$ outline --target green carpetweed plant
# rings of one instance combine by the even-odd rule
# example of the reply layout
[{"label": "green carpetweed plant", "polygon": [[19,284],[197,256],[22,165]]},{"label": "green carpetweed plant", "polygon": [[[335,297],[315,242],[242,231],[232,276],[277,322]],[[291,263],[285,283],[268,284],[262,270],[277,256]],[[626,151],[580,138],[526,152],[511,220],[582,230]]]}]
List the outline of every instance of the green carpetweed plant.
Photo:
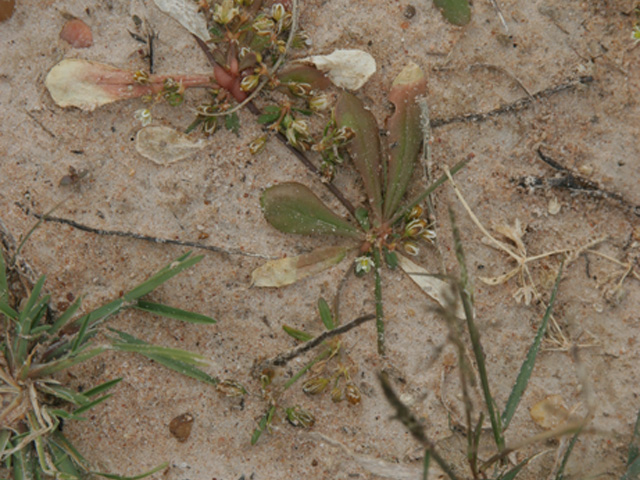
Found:
[{"label": "green carpetweed plant", "polygon": [[[346,91],[340,92],[335,106],[332,123],[346,150],[363,183],[368,202],[353,211],[356,222],[347,221],[329,208],[305,185],[295,182],[281,183],[265,190],[260,200],[266,221],[281,232],[304,235],[323,235],[343,238],[347,242],[344,246],[318,248],[307,254],[269,262],[252,273],[253,284],[262,287],[282,287],[337,264],[350,254],[357,253],[354,267],[356,275],[375,274],[377,341],[379,354],[384,354],[384,331],[381,278],[380,272],[384,262],[391,269],[398,265],[397,251],[401,250],[415,256],[419,251],[418,241],[433,241],[435,233],[427,221],[419,204],[448,178],[444,175],[414,199],[404,203],[404,198],[417,162],[422,140],[421,109],[418,99],[426,92],[426,79],[421,69],[412,62],[395,78],[388,97],[395,107],[395,111],[386,124],[389,134],[383,148],[376,119],[358,97]],[[450,170],[452,174],[460,170],[469,160],[461,161]]]},{"label": "green carpetweed plant", "polygon": [[[112,335],[105,340],[97,341],[96,336],[109,319],[126,309],[133,309],[192,323],[211,324],[216,321],[207,316],[148,301],[144,297],[176,275],[200,261],[202,257],[187,253],[178,258],[145,281],[125,293],[121,297],[82,315],[77,315],[81,305],[80,297],[63,312],[54,315],[49,306],[50,295],[43,294],[45,277],[39,277],[27,298],[15,298],[9,288],[4,258],[0,253],[0,320],[2,324],[2,336],[0,340],[0,393],[2,401],[0,413],[0,459],[9,470],[14,480],[53,478],[67,480],[78,480],[92,474],[114,479],[127,478],[112,474],[93,471],[87,461],[62,432],[63,421],[86,421],[85,412],[112,397],[109,390],[120,382],[122,378],[115,378],[81,392],[61,382],[59,374],[107,351],[135,352],[179,373],[216,386],[219,381],[200,368],[210,363],[201,355],[187,351],[150,344],[127,333],[111,329]],[[131,480],[148,476],[165,467],[161,465]]]}]

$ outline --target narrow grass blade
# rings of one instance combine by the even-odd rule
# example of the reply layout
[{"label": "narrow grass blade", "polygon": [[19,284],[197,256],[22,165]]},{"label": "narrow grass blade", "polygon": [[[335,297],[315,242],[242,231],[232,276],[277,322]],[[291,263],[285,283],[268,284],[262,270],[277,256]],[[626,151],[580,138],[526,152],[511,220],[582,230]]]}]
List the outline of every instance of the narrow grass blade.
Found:
[{"label": "narrow grass blade", "polygon": [[258,425],[254,431],[251,438],[251,445],[255,445],[264,431],[270,424],[274,415],[277,407],[273,404],[270,408],[260,420]]},{"label": "narrow grass blade", "polygon": [[522,365],[519,373],[508,400],[502,416],[503,429],[507,428],[515,412],[523,394],[526,388],[534,367],[537,355],[544,337],[553,308],[558,290],[563,268],[563,262],[560,266],[551,295],[550,300],[533,342]]},{"label": "narrow grass blade", "polygon": [[565,468],[569,458],[580,434],[581,433],[581,429],[575,433],[571,439],[569,444],[563,456],[563,458],[559,468],[556,473],[555,480],[562,480],[565,478],[564,473]]},{"label": "narrow grass blade", "polygon": [[9,318],[15,320],[19,319],[18,318],[18,312],[17,312],[10,307],[6,302],[2,301],[0,301],[0,313],[4,314],[5,315]]},{"label": "narrow grass blade", "polygon": [[139,480],[150,476],[159,471],[164,469],[168,467],[168,463],[164,462],[166,463],[161,464],[151,470],[136,476],[129,477],[112,474],[101,472],[91,472],[91,474],[114,480]]},{"label": "narrow grass blade", "polygon": [[428,480],[428,476],[430,465],[431,455],[430,451],[426,448],[423,461],[423,469],[422,480]]},{"label": "narrow grass blade", "polygon": [[331,310],[329,306],[324,298],[320,298],[318,301],[318,308],[322,322],[327,330],[332,330],[335,328],[335,324]]},{"label": "narrow grass blade", "polygon": [[498,479],[500,480],[514,480],[523,468],[528,464],[532,457],[529,457],[524,460],[508,471],[503,475]]},{"label": "narrow grass blade", "polygon": [[184,270],[189,268],[199,262],[204,257],[201,255],[189,258],[192,252],[188,252],[165,267],[147,280],[123,295],[124,302],[131,302],[149,293],[170,279]]},{"label": "narrow grass blade", "polygon": [[93,401],[87,403],[79,408],[75,409],[73,413],[75,415],[79,415],[86,411],[87,411],[99,404],[105,401],[113,395],[114,394],[108,394],[101,397],[100,397]]},{"label": "narrow grass blade", "polygon": [[377,341],[378,355],[385,356],[385,344],[384,317],[383,306],[382,291],[380,270],[381,268],[381,257],[379,249],[375,248],[373,251],[374,266],[375,272],[375,290],[376,322]]},{"label": "narrow grass blade", "polygon": [[495,403],[491,394],[486,366],[484,353],[480,339],[480,334],[474,319],[472,289],[468,275],[468,270],[466,265],[464,251],[460,234],[453,211],[449,209],[450,222],[451,222],[457,261],[458,261],[462,274],[459,289],[466,319],[467,327],[479,374],[486,407],[489,414],[493,434],[497,447],[500,451],[504,449],[504,443],[503,428],[501,424],[499,415],[496,411],[495,407]]},{"label": "narrow grass blade", "polygon": [[3,254],[0,250],[0,304],[7,303],[9,298],[8,293],[8,286],[6,274],[6,267]]},{"label": "narrow grass blade", "polygon": [[93,327],[108,317],[119,312],[123,308],[124,304],[123,299],[117,299],[102,306],[75,320],[74,325],[82,325],[88,317],[88,326]]},{"label": "narrow grass blade", "polygon": [[44,377],[65,369],[69,368],[77,364],[81,363],[102,353],[108,349],[105,347],[97,347],[80,353],[71,357],[67,357],[44,364],[33,365],[29,372],[28,377],[34,379]]},{"label": "narrow grass blade", "polygon": [[195,366],[204,366],[209,364],[204,357],[198,354],[184,350],[164,347],[151,344],[134,344],[115,342],[111,345],[113,349],[119,351],[137,353],[150,358],[166,358],[167,360]]},{"label": "narrow grass blade", "polygon": [[63,434],[60,430],[55,430],[51,435],[51,442],[55,443],[56,446],[62,450],[80,467],[85,470],[87,469],[88,463],[84,458],[67,438]]},{"label": "narrow grass blade", "polygon": [[7,429],[8,430],[0,430],[0,458],[2,458],[7,446],[8,446],[11,438],[12,433],[11,431]]},{"label": "narrow grass blade", "polygon": [[69,478],[73,478],[80,479],[82,476],[77,468],[75,463],[70,455],[54,442],[48,442],[48,448],[51,453],[52,460],[56,469],[64,475],[59,476],[63,479],[65,475]]},{"label": "narrow grass blade", "polygon": [[84,392],[85,397],[91,397],[104,392],[108,390],[122,381],[122,378],[118,378],[105,382]]},{"label": "narrow grass blade", "polygon": [[90,401],[84,394],[80,393],[68,388],[64,387],[60,385],[50,384],[39,384],[38,389],[42,391],[72,404],[76,406],[81,406],[86,404]]},{"label": "narrow grass blade", "polygon": [[[195,357],[199,357],[195,364],[207,364],[202,356],[181,350],[177,350],[180,354],[175,357],[170,353],[156,353],[160,347],[156,347],[152,349],[147,348],[153,346],[124,332],[119,331],[109,328],[118,335],[123,342],[118,344],[122,346],[121,350],[128,351],[141,354],[148,358],[153,360],[164,366],[184,375],[212,385],[217,385],[219,380],[210,376],[203,371],[195,367],[194,363],[183,361],[184,354],[191,355],[191,358]],[[176,349],[166,349],[170,351]]]},{"label": "narrow grass blade", "polygon": [[64,327],[77,311],[81,305],[82,300],[80,297],[75,300],[73,304],[66,309],[51,326],[47,333],[51,336],[55,335],[60,329]]},{"label": "narrow grass blade", "polygon": [[213,324],[217,322],[213,318],[200,314],[176,308],[161,304],[149,302],[142,300],[138,300],[138,301],[134,308],[155,314],[161,316],[186,322],[200,324]]},{"label": "narrow grass blade", "polygon": [[331,356],[333,352],[333,348],[328,348],[320,354],[302,368],[284,384],[283,390],[285,390],[292,386],[295,382],[301,378],[306,372],[319,362]]},{"label": "narrow grass blade", "polygon": [[629,447],[627,462],[627,468],[624,474],[621,478],[621,480],[637,480],[640,476],[640,410],[639,412],[636,421],[632,438]]},{"label": "narrow grass blade", "polygon": [[306,342],[313,339],[313,335],[301,330],[291,327],[287,325],[283,325],[282,327],[285,332],[290,336],[297,340],[301,341]]}]

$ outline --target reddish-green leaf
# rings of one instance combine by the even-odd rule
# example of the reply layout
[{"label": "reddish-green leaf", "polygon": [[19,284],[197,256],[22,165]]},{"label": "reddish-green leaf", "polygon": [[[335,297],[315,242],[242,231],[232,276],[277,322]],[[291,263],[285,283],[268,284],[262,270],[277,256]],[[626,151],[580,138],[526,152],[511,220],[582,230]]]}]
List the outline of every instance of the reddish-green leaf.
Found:
[{"label": "reddish-green leaf", "polygon": [[384,206],[384,218],[389,219],[394,215],[405,193],[413,172],[422,140],[421,117],[421,110],[415,99],[426,92],[426,81],[423,71],[414,63],[410,63],[401,72],[394,81],[388,98],[395,105],[395,112],[388,120],[387,126],[390,133],[389,139],[390,149],[388,164]]},{"label": "reddish-green leaf", "polygon": [[312,66],[300,64],[279,72],[277,76],[281,83],[286,84],[296,83],[301,84],[308,84],[311,90],[324,90],[331,86],[331,82],[325,74]]},{"label": "reddish-green leaf", "polygon": [[376,221],[380,222],[382,209],[381,176],[381,152],[378,125],[372,113],[366,109],[360,100],[350,93],[343,91],[338,99],[335,110],[335,118],[338,128],[349,127],[355,132],[355,138],[348,144],[348,150],[356,168],[362,177],[367,195],[375,216]]},{"label": "reddish-green leaf", "polygon": [[329,234],[354,238],[362,237],[362,232],[342,218],[331,211],[312,191],[302,184],[292,182],[277,185],[266,190],[262,195],[261,202],[265,218],[272,226],[283,232],[307,235],[322,234]]}]

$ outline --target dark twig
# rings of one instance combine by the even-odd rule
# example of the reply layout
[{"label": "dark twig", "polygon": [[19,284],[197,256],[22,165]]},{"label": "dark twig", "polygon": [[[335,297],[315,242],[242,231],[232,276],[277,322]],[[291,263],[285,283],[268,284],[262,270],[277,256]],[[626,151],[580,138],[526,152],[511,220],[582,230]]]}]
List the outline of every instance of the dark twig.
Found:
[{"label": "dark twig", "polygon": [[32,212],[27,208],[22,205],[16,204],[28,214],[42,221],[67,225],[79,230],[94,234],[101,236],[113,236],[141,240],[161,244],[174,245],[193,248],[231,255],[272,259],[276,257],[242,251],[237,249],[227,249],[220,247],[202,244],[197,242],[171,239],[162,238],[126,231],[108,230],[91,227],[66,218],[54,217]]},{"label": "dark twig", "polygon": [[514,102],[484,113],[470,113],[448,118],[439,118],[431,119],[431,128],[433,129],[455,123],[478,123],[483,122],[500,115],[508,113],[516,113],[529,107],[533,102],[543,98],[547,98],[554,95],[567,90],[572,90],[582,85],[585,85],[593,82],[594,78],[590,76],[583,76],[575,80],[556,86],[547,88],[531,95],[517,100]]},{"label": "dark twig", "polygon": [[357,318],[349,323],[346,324],[325,332],[311,340],[287,352],[284,352],[271,359],[261,362],[263,366],[269,365],[278,366],[285,366],[289,361],[321,344],[325,341],[333,337],[347,332],[367,322],[376,318],[374,314],[369,314]]}]

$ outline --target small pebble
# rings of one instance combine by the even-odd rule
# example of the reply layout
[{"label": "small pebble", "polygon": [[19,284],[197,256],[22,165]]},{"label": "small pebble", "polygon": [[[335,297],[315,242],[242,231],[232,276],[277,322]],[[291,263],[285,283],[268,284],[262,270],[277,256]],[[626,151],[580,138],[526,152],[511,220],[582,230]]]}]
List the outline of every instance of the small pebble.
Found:
[{"label": "small pebble", "polygon": [[86,48],[92,46],[93,42],[92,32],[88,25],[79,19],[72,19],[66,23],[60,33],[60,38],[68,43],[75,48]]},{"label": "small pebble", "polygon": [[414,17],[416,13],[416,9],[412,4],[411,6],[410,4],[406,6],[404,12],[404,16],[409,19]]},{"label": "small pebble", "polygon": [[176,438],[180,442],[185,442],[190,436],[194,419],[190,413],[185,413],[176,417],[170,422],[169,427],[170,432],[174,438]]}]

